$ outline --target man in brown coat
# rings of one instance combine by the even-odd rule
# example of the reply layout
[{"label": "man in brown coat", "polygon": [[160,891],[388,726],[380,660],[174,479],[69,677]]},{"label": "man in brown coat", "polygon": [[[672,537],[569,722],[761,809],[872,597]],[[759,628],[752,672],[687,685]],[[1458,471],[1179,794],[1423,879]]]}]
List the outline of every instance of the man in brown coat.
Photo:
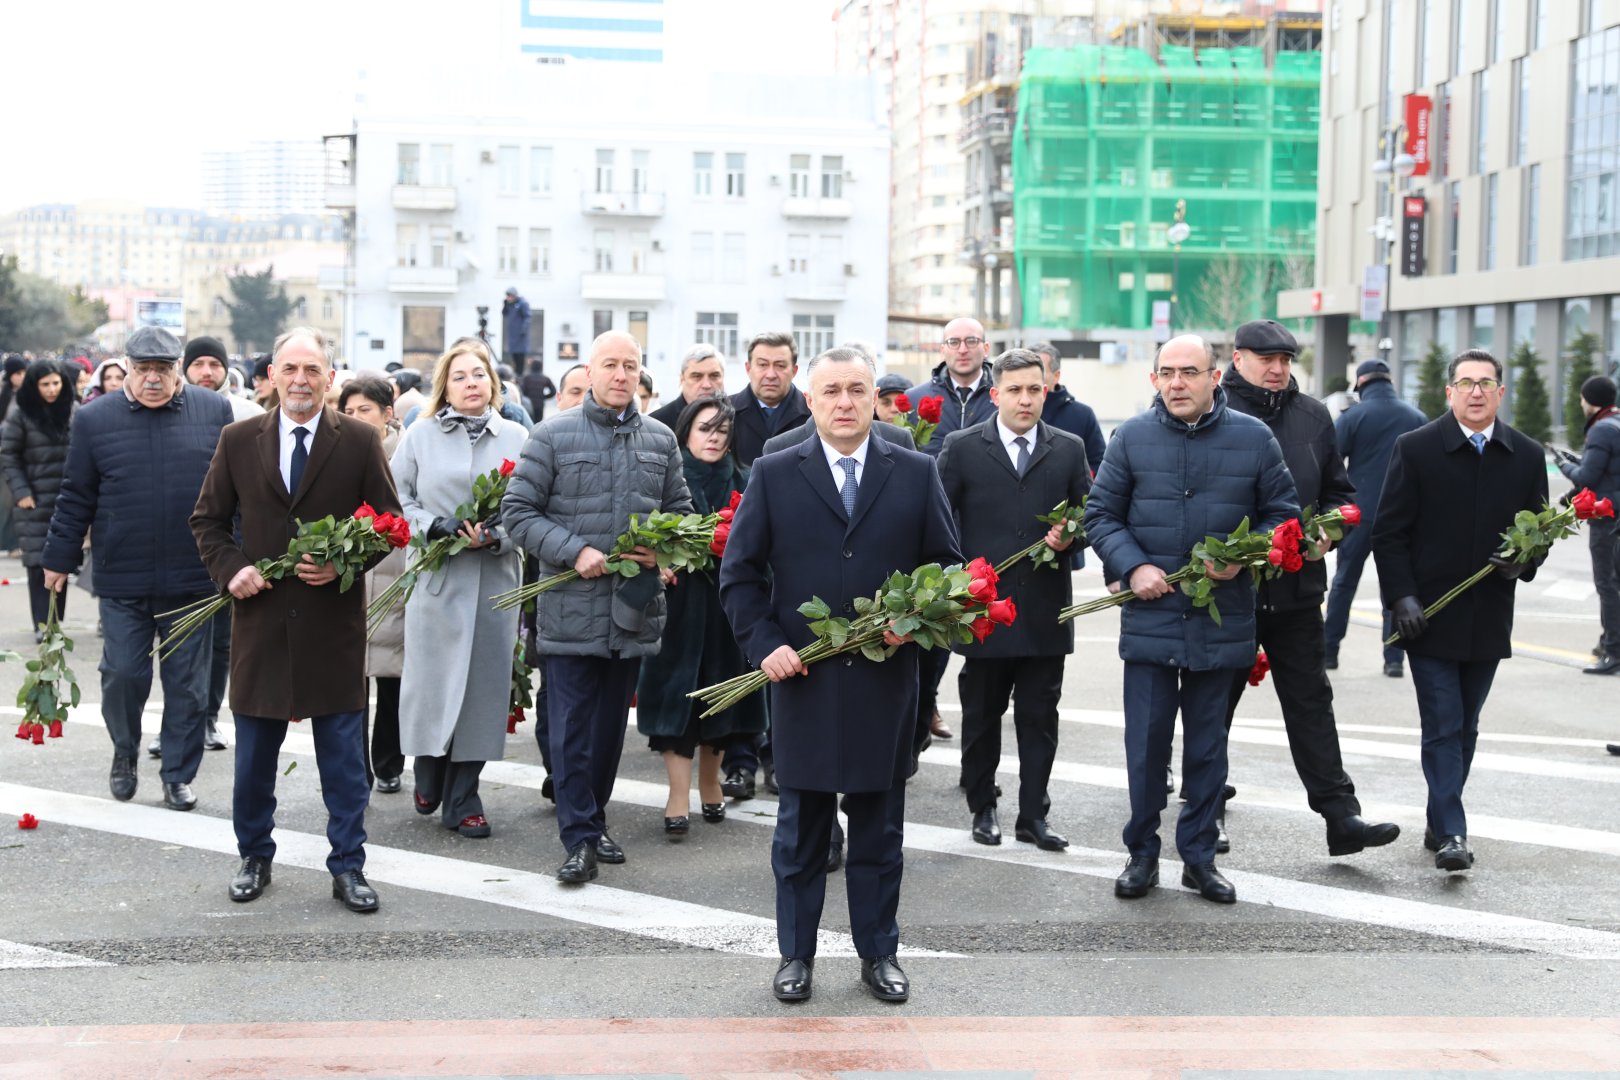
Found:
[{"label": "man in brown coat", "polygon": [[[290,720],[310,718],[332,850],[326,864],[334,877],[333,895],[353,911],[375,911],[379,900],[363,876],[364,813],[370,796],[365,757],[365,602],[362,588],[339,592],[335,567],[306,560],[295,576],[268,583],[253,563],[284,554],[301,521],[350,515],[363,503],[397,515],[400,506],[376,429],[321,405],[333,375],[323,334],[312,328],[295,328],[276,340],[270,368],[280,407],[264,417],[229,425],[221,437],[190,524],[212,579],[235,598],[229,698],[237,729],[233,818],[242,864],[229,889],[232,901],[255,900],[271,880],[277,758]],[[232,523],[239,512],[242,542],[237,544]]]}]

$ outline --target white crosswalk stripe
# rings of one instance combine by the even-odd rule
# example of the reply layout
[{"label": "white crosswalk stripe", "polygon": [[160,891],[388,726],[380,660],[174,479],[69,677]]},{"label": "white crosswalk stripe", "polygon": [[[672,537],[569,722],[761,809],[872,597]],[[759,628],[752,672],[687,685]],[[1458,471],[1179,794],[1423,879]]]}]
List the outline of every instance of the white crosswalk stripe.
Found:
[{"label": "white crosswalk stripe", "polygon": [[0,940],[0,970],[17,969],[32,969],[112,966],[104,962],[85,957],[6,940]]}]

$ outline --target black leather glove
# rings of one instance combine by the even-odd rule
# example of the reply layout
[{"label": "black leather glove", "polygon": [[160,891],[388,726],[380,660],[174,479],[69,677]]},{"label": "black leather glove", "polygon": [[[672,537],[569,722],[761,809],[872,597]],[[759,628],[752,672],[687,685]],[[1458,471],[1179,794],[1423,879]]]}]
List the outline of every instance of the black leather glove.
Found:
[{"label": "black leather glove", "polygon": [[450,517],[435,517],[428,530],[428,539],[433,540],[441,538],[452,538],[456,536],[462,527],[462,522],[458,519]]},{"label": "black leather glove", "polygon": [[1397,598],[1392,609],[1394,625],[1401,638],[1410,641],[1420,637],[1427,629],[1427,620],[1423,612],[1423,607],[1415,596]]},{"label": "black leather glove", "polygon": [[1509,580],[1517,580],[1529,564],[1519,562],[1513,559],[1498,554],[1490,557],[1489,563],[1496,568],[1498,574]]}]

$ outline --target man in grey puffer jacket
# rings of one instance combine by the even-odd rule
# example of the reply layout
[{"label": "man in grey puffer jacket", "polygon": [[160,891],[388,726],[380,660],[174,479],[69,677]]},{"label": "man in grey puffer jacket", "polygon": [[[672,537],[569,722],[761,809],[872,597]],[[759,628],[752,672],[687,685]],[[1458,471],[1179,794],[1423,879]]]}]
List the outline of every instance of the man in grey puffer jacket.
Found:
[{"label": "man in grey puffer jacket", "polygon": [[606,832],[605,808],[613,788],[641,657],[657,653],[665,618],[663,588],[653,552],[639,546],[627,557],[645,569],[631,579],[609,570],[606,553],[628,527],[630,516],[662,511],[689,513],[693,506],[684,478],[680,449],[670,428],[638,412],[635,401],[641,362],[640,346],[627,333],[607,332],[592,342],[588,367],[590,390],[581,407],[553,416],[533,429],[502,504],[503,521],[512,539],[539,559],[542,576],[573,568],[581,577],[540,596],[537,603],[538,651],[543,656],[554,785],[560,836],[569,856],[556,876],[565,883],[582,883],[596,878],[598,862],[623,863],[625,854]]}]

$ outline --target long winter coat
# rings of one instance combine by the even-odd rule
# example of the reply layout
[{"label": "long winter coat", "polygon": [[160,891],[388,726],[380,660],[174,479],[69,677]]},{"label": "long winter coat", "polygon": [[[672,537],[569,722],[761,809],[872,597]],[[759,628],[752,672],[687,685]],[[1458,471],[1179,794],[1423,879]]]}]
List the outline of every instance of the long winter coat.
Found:
[{"label": "long winter coat", "polygon": [[[498,527],[496,544],[451,556],[442,570],[423,575],[405,610],[406,659],[400,693],[401,752],[413,756],[443,756],[448,750],[455,761],[489,761],[503,758],[518,611],[494,609],[488,598],[518,587],[521,563],[518,552]],[[426,537],[435,517],[453,517],[458,506],[470,500],[474,479],[520,456],[528,432],[495,414],[475,443],[459,423],[446,431],[434,417],[426,417],[407,430],[392,458],[393,476],[413,535]]]},{"label": "long winter coat", "polygon": [[[22,552],[22,562],[25,567],[39,567],[52,514],[66,471],[70,428],[45,424],[19,407],[13,409],[0,431],[0,463],[12,496],[14,523]],[[31,496],[37,505],[32,509],[15,508],[15,502]]]},{"label": "long winter coat", "polygon": [[989,395],[993,385],[990,362],[984,362],[979,379],[964,401],[959,394],[946,362],[942,362],[933,369],[929,380],[911,388],[908,395],[913,405],[913,416],[923,399],[930,397],[942,397],[941,419],[930,441],[919,450],[932,456],[938,456],[948,435],[956,431],[979,424],[993,418],[997,409]]},{"label": "long winter coat", "polygon": [[[404,611],[402,606],[396,606],[366,644],[366,675],[371,678],[401,677],[404,660]],[[409,563],[411,556],[409,548],[394,550],[365,575],[365,592],[368,608],[374,599],[401,577]],[[395,424],[383,435],[382,446],[385,456],[391,458],[400,440],[402,430]]]},{"label": "long winter coat", "polygon": [[1377,509],[1396,440],[1405,433],[1416,430],[1428,422],[1423,413],[1398,397],[1389,379],[1376,379],[1364,383],[1358,392],[1359,401],[1340,415],[1335,422],[1336,444],[1339,454],[1347,459],[1348,475],[1357,493],[1357,504],[1362,513],[1362,522],[1358,530],[1367,534],[1363,541],[1370,547],[1370,537],[1375,527]]},{"label": "long winter coat", "polygon": [[765,443],[773,437],[806,425],[813,425],[807,399],[797,387],[790,387],[786,397],[779,407],[774,431],[768,427],[764,411],[750,387],[731,396],[731,402],[736,412],[733,428],[732,452],[742,466],[749,468],[762,453]]},{"label": "long winter coat", "polygon": [[[1118,426],[1095,478],[1084,518],[1089,545],[1103,559],[1106,580],[1118,580],[1128,589],[1129,573],[1150,561],[1169,575],[1186,564],[1193,546],[1210,534],[1223,539],[1247,517],[1253,530],[1268,530],[1299,513],[1293,483],[1276,440],[1262,422],[1228,409],[1225,392],[1217,385],[1212,409],[1191,426],[1171,414],[1157,395],[1151,408]],[[1128,600],[1121,609],[1120,657],[1124,660],[1200,671],[1251,667],[1255,653],[1254,591],[1250,573],[1241,573],[1213,589],[1223,624],[1191,606],[1191,599],[1178,589],[1155,600]]]}]

